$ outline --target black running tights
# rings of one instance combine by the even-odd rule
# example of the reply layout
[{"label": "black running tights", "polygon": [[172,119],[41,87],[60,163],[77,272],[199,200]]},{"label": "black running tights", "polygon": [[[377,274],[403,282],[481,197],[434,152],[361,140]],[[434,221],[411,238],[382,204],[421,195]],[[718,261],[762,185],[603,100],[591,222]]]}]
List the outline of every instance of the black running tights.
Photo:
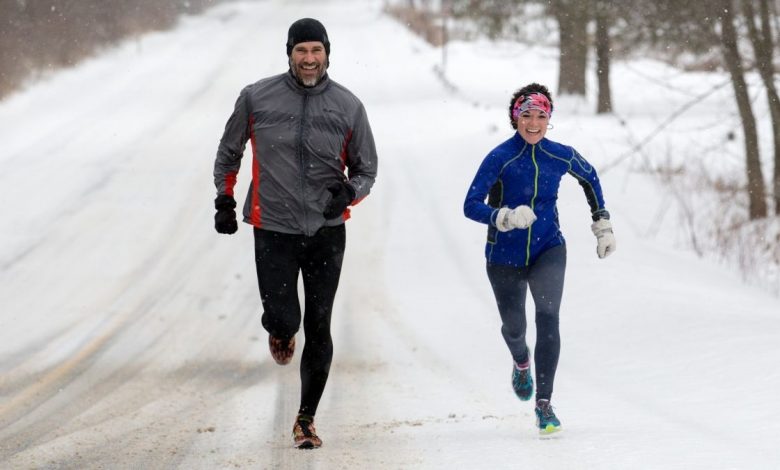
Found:
[{"label": "black running tights", "polygon": [[287,234],[254,228],[255,255],[258,284],[263,308],[262,325],[275,338],[287,339],[293,337],[300,328],[301,312],[297,288],[299,272],[302,273],[305,298],[303,320],[305,342],[300,363],[301,397],[299,413],[314,415],[326,384],[333,353],[333,347],[330,329],[332,308],[339,281],[345,246],[345,228],[343,224],[333,227],[324,227],[312,236]]}]

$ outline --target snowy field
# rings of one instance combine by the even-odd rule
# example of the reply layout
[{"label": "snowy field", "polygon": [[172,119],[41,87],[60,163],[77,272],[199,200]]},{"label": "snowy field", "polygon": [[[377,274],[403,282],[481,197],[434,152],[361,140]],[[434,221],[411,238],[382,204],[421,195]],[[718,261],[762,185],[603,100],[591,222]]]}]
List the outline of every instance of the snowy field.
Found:
[{"label": "snowy field", "polygon": [[[730,87],[721,88],[662,132],[640,158],[629,155],[630,148],[666,119],[671,107],[658,94],[683,101],[728,78],[720,75],[684,74],[648,60],[613,65],[615,116],[594,117],[592,104],[558,99],[548,137],[574,146],[599,169],[619,248],[606,260],[597,259],[585,196],[572,178],[565,179],[558,203],[570,257],[561,316],[562,350],[553,401],[565,431],[544,440],[535,431],[532,405],[516,400],[510,386],[511,359],[499,332],[499,319],[483,264],[484,228],[461,214],[466,189],[486,152],[512,134],[504,111],[512,91],[531,81],[557,85],[556,49],[484,42],[451,45],[446,73],[458,91],[450,93],[432,71],[442,54],[381,13],[381,1],[267,1],[229,3],[183,21],[178,29],[131,41],[0,101],[0,198],[3,202],[0,248],[0,468],[105,469],[340,468],[780,469],[780,371],[780,299],[742,282],[735,271],[696,256],[681,242],[675,218],[664,216],[670,198],[642,169],[670,156],[668,150],[722,142],[718,163],[739,172],[740,144],[724,137],[736,124]],[[243,85],[286,69],[284,46],[288,24],[305,15],[322,20],[332,40],[330,77],[353,90],[366,104],[380,154],[379,176],[371,196],[354,209],[348,225],[347,255],[334,314],[335,355],[329,383],[316,418],[324,446],[315,452],[292,449],[290,433],[298,404],[298,355],[289,367],[276,366],[268,354],[255,278],[250,227],[229,238],[213,231],[213,159],[225,122]],[[236,194],[244,194],[250,178],[246,158]]]}]

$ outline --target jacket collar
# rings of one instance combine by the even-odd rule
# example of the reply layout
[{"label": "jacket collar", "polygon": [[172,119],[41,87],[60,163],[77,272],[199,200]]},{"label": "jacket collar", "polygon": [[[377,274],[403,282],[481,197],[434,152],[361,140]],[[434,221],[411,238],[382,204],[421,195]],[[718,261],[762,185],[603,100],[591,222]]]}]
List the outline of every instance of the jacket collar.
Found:
[{"label": "jacket collar", "polygon": [[[522,148],[527,145],[531,146],[520,134],[520,133],[516,131],[513,136],[513,139],[516,144],[520,148]],[[547,143],[548,141],[547,137],[543,137],[538,143],[533,145],[539,145]]]},{"label": "jacket collar", "polygon": [[316,95],[321,93],[329,87],[330,81],[327,71],[318,84],[312,87],[305,87],[298,82],[291,70],[288,70],[286,77],[286,82],[291,89],[302,95]]}]

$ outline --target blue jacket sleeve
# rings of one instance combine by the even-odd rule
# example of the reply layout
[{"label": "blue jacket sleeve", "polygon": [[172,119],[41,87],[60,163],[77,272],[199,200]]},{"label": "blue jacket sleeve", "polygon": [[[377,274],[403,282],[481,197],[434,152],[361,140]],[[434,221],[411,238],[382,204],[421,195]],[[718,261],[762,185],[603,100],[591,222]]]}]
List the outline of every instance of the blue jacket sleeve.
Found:
[{"label": "blue jacket sleeve", "polygon": [[577,180],[583,189],[591,211],[591,216],[594,221],[603,218],[609,218],[609,214],[606,209],[600,182],[596,171],[575,149],[571,148],[572,156],[571,156],[569,173]]},{"label": "blue jacket sleeve", "polygon": [[500,163],[496,155],[491,153],[484,159],[473,180],[468,190],[463,208],[465,216],[475,221],[494,226],[498,210],[489,206],[485,201],[491,188],[498,180],[500,169]]}]

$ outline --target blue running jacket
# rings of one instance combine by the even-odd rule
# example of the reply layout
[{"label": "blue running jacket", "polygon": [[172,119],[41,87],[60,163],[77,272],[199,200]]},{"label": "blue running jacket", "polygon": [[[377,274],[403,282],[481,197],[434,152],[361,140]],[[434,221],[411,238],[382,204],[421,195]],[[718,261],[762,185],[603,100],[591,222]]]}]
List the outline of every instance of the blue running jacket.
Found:
[{"label": "blue running jacket", "polygon": [[[534,146],[529,144],[517,133],[494,149],[484,159],[467,193],[464,205],[464,213],[468,218],[489,225],[485,253],[488,263],[520,267],[532,265],[539,255],[548,249],[565,243],[559,224],[556,202],[561,179],[567,173],[573,176],[583,188],[594,220],[610,217],[605,207],[600,183],[594,168],[573,148],[544,138]],[[528,229],[515,229],[501,233],[496,227],[496,219],[499,207],[515,208],[520,205],[528,205],[538,218]]]}]

